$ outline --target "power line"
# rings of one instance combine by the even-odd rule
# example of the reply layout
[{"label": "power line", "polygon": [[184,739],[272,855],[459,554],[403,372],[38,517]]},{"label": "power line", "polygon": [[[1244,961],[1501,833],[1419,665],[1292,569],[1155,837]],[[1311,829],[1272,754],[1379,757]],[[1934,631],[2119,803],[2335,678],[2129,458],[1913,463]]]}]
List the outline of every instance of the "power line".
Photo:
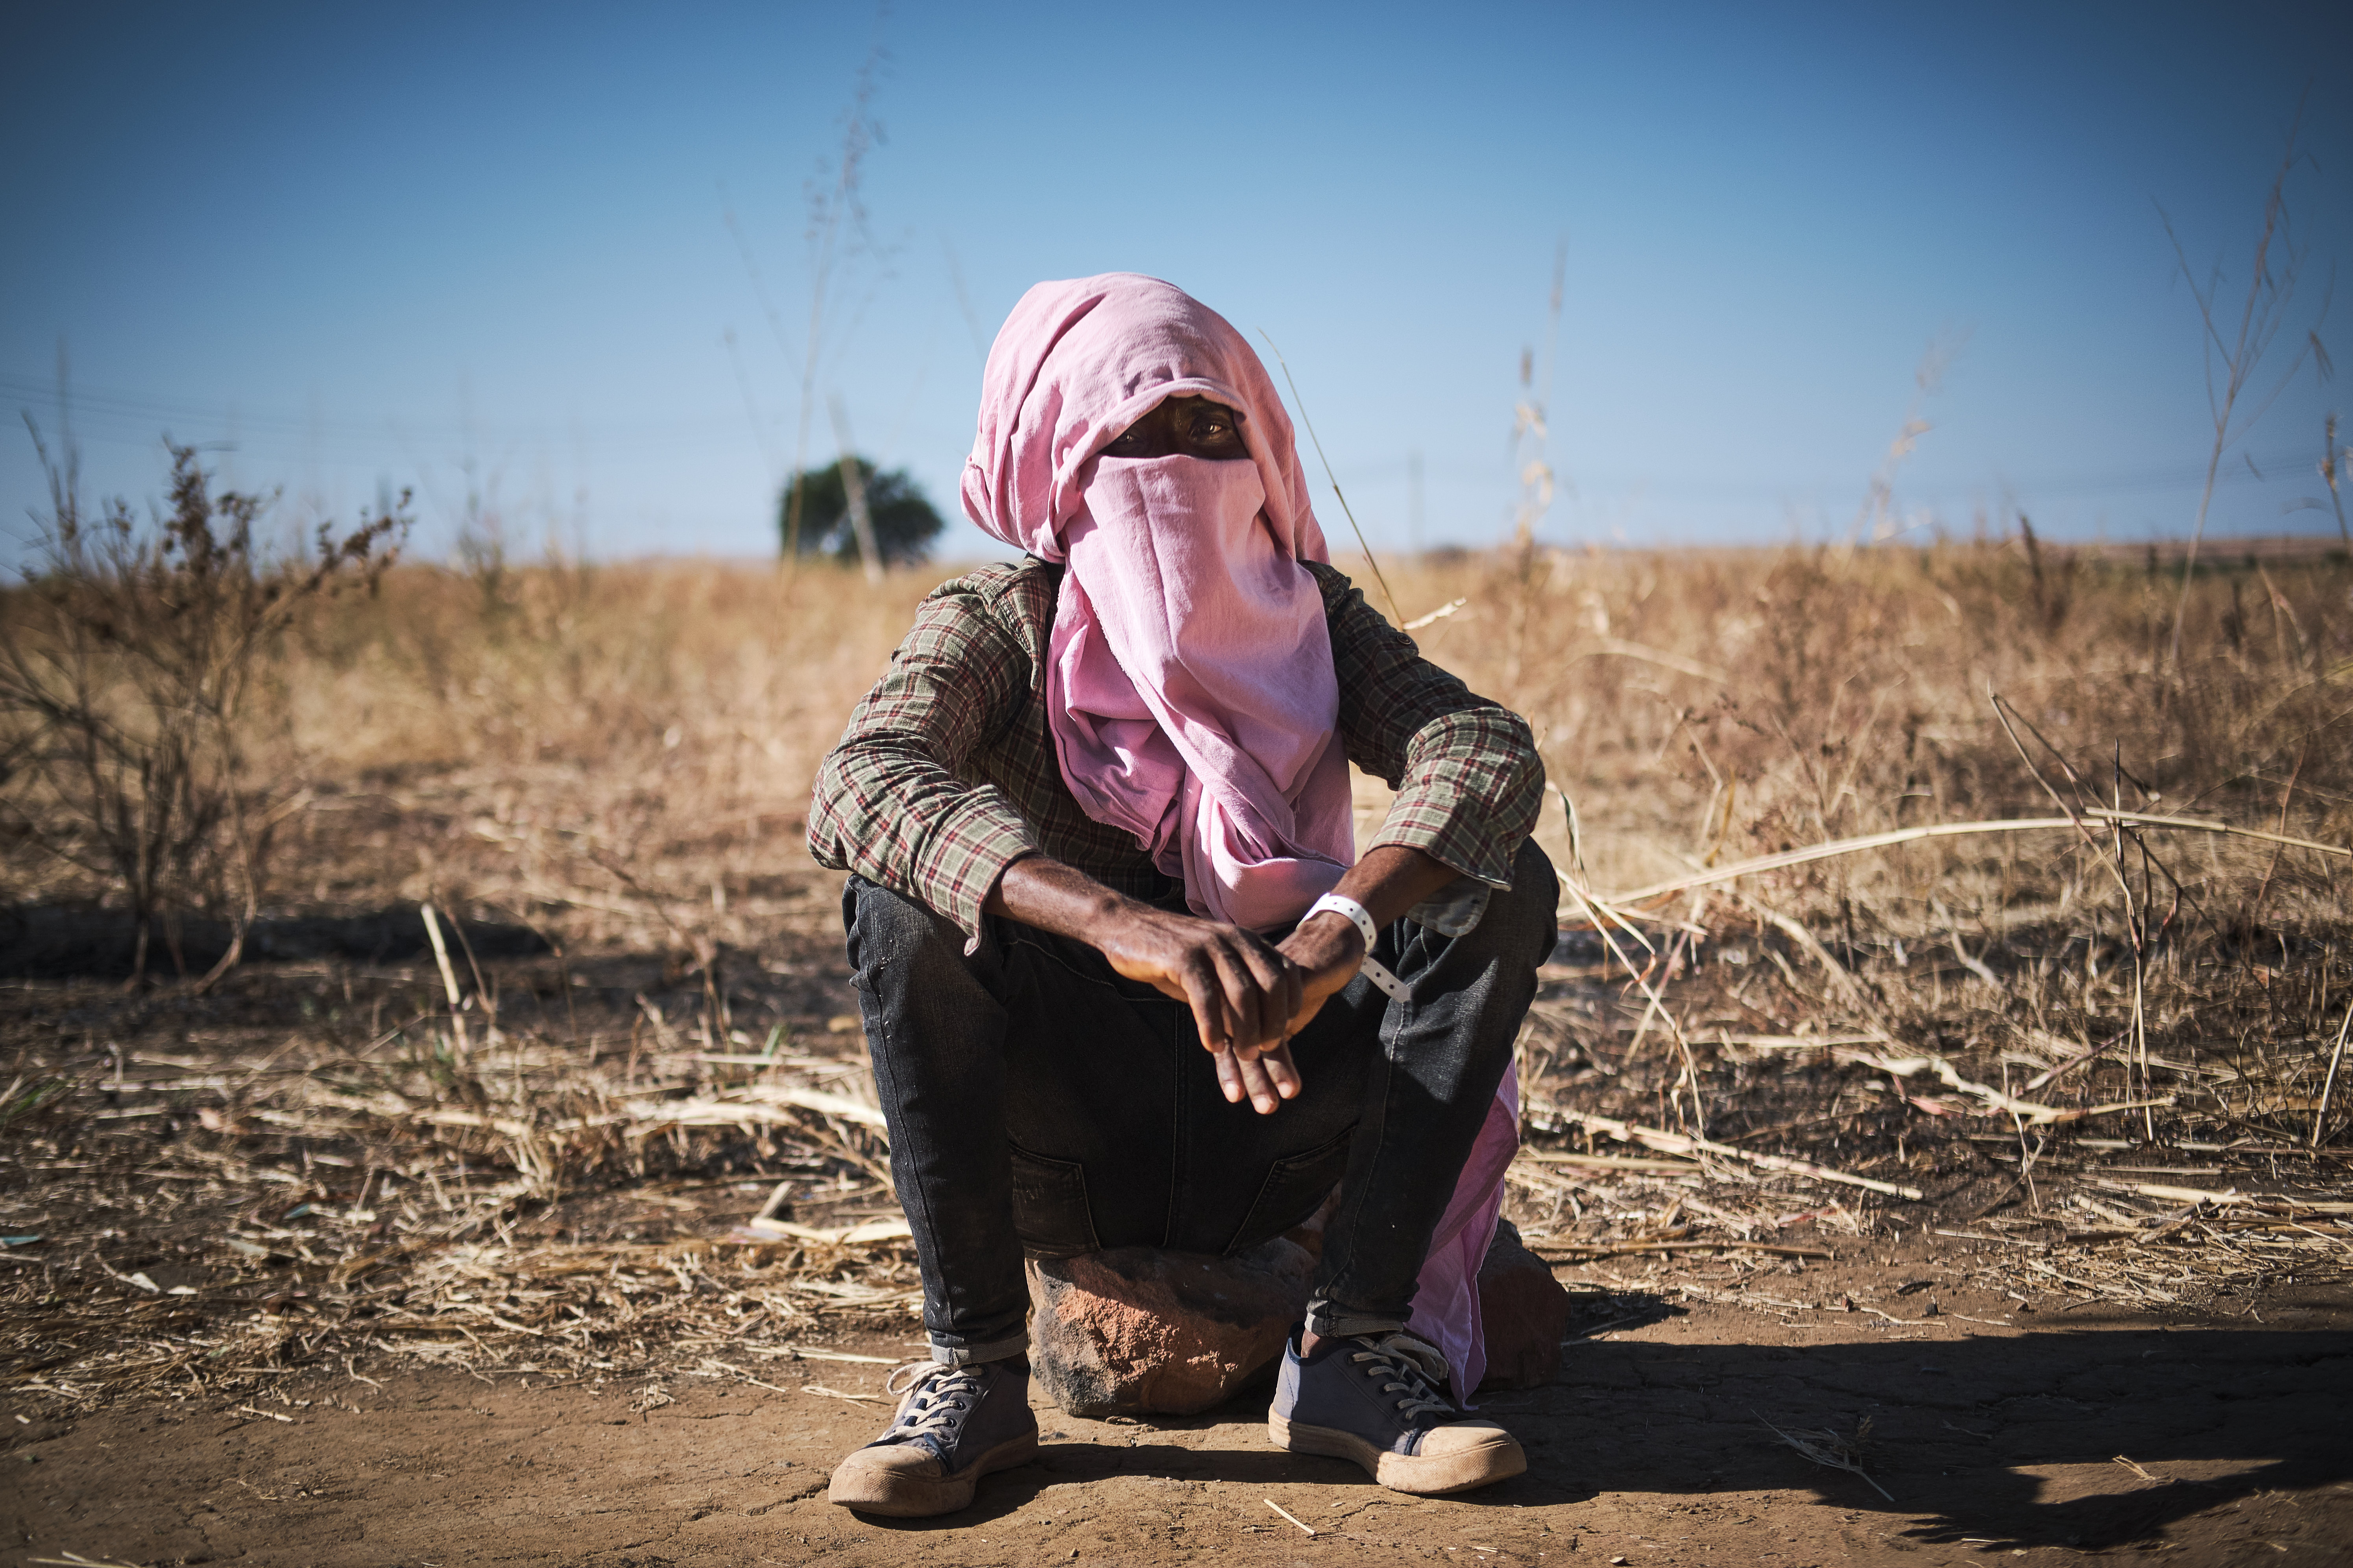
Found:
[{"label": "power line", "polygon": [[[149,394],[72,384],[66,389],[63,403],[79,423],[88,418],[143,422],[154,429],[181,422],[205,430],[233,426],[240,435],[291,440],[364,444],[372,447],[419,439],[508,445],[574,438],[575,432],[602,445],[712,440],[741,443],[730,416],[712,415],[690,419],[654,421],[637,419],[594,422],[468,422],[456,417],[418,419],[387,417],[380,424],[320,418],[227,404],[204,404]],[[60,399],[54,381],[0,373],[0,396],[35,409],[56,406]]]}]

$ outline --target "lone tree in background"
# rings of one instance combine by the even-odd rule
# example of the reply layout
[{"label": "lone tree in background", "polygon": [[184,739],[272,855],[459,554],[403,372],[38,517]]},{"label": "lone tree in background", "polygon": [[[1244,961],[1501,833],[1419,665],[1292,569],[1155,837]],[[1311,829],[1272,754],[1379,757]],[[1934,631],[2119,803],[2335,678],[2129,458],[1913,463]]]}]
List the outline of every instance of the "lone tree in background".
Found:
[{"label": "lone tree in background", "polygon": [[[923,560],[945,523],[904,468],[881,472],[867,458],[852,458],[860,476],[878,552],[883,564],[911,564]],[[803,470],[786,488],[777,506],[780,548],[790,550],[796,493],[802,490],[798,547],[801,554],[828,553],[845,565],[858,565],[860,560],[842,463]]]}]

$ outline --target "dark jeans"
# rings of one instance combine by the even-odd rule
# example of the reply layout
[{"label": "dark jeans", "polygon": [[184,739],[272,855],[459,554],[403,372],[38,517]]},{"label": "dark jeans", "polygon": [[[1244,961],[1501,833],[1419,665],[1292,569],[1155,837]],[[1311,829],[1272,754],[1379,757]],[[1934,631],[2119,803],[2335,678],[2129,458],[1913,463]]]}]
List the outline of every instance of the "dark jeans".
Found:
[{"label": "dark jeans", "polygon": [[1555,934],[1556,881],[1548,859],[1530,843],[1475,926],[1455,938],[1405,920],[1384,930],[1375,954],[1412,988],[1411,1001],[1393,1003],[1359,975],[1292,1043],[1304,1089],[1271,1117],[1224,1100],[1187,1007],[1113,972],[1098,950],[1003,918],[987,917],[977,950],[966,954],[963,932],[923,904],[852,876],[843,895],[844,921],[900,1196],[913,1230],[925,1293],[924,1320],[937,1360],[978,1363],[1017,1353],[1027,1344],[1023,1251],[1052,1256],[1134,1244],[1216,1254],[1243,1250],[1299,1223],[1340,1183],[1342,1202],[1327,1227],[1308,1321],[1318,1333],[1375,1333],[1404,1326],[1426,1251],[1501,1079]]}]

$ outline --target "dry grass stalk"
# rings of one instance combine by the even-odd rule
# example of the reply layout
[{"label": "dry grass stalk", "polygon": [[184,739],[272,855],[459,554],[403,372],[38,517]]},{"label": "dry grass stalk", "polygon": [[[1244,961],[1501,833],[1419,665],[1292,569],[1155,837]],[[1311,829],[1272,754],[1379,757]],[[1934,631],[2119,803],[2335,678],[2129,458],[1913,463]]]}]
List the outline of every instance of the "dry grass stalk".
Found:
[{"label": "dry grass stalk", "polygon": [[2319,1100],[2315,1109],[2312,1128],[2308,1142],[2314,1147],[2318,1147],[2346,1047],[2348,1031],[2353,1031],[2353,1005],[2348,1005],[2344,1021],[2340,1024],[2335,1043],[2330,1054],[2329,1065]]},{"label": "dry grass stalk", "polygon": [[[2261,363],[2286,321],[2308,246],[2295,239],[2286,183],[2300,161],[2296,144],[2305,107],[2301,100],[2285,140],[2282,161],[2269,189],[2253,254],[2246,295],[2235,326],[2218,317],[2221,278],[2219,263],[2201,282],[2168,218],[2164,223],[2184,279],[2189,283],[2203,328],[2201,345],[2212,430],[2209,462],[2189,546],[2183,556],[2181,585],[2173,622],[2170,657],[2179,660],[2192,577],[2221,460],[2226,453],[2266,411],[2310,354],[2327,363],[2316,326],[2296,347],[2270,391],[2254,395],[2253,412],[2240,413]],[[2219,386],[2215,372],[2218,360],[2221,370]]]},{"label": "dry grass stalk", "polygon": [[1393,623],[1405,625],[1405,618],[1387,577],[1346,501],[1299,394],[1296,384],[1282,353],[1270,336],[1261,331],[1271,352],[1274,353],[1292,393],[1293,405],[1300,410],[1302,422],[1307,429],[1335,498],[1339,502],[1362,551],[1365,562],[1370,567],[1382,589]]},{"label": "dry grass stalk", "polygon": [[[1613,910],[1625,910],[1681,892],[1847,855],[1926,840],[1987,834],[2078,830],[2084,823],[2073,817],[2046,817],[1941,824],[1876,834],[1766,856],[1619,893],[1602,896],[1600,900]],[[2291,837],[2231,824],[2093,808],[2082,812],[2083,821],[2141,827],[2225,834],[2353,860],[2353,847]]]},{"label": "dry grass stalk", "polygon": [[1783,1443],[1817,1465],[1838,1469],[1862,1479],[1892,1504],[1894,1498],[1862,1468],[1860,1461],[1873,1423],[1870,1417],[1862,1418],[1852,1437],[1844,1437],[1828,1428],[1786,1432],[1758,1415],[1759,1421]]},{"label": "dry grass stalk", "polygon": [[1652,1253],[1694,1252],[1701,1251],[1715,1253],[1751,1252],[1765,1256],[1828,1261],[1836,1255],[1822,1249],[1777,1246],[1735,1239],[1707,1239],[1670,1241],[1630,1241],[1613,1244],[1576,1245],[1548,1242],[1543,1251],[1559,1252],[1588,1259]]},{"label": "dry grass stalk", "polygon": [[1858,1187],[1887,1195],[1918,1201],[1926,1195],[1919,1188],[1895,1184],[1779,1156],[1742,1150],[1703,1139],[1629,1123],[1600,1115],[1546,1105],[1535,1111],[1540,1126],[1545,1120],[1601,1132],[1622,1142],[1634,1142],[1667,1152],[1701,1153],[1753,1163],[1765,1168]]}]

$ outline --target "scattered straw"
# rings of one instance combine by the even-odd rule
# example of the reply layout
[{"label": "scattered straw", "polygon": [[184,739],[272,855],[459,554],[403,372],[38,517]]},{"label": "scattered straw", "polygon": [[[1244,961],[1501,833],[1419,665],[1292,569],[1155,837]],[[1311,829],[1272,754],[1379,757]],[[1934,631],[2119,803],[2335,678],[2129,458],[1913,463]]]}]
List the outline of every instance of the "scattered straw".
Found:
[{"label": "scattered straw", "polygon": [[1634,1124],[1593,1113],[1546,1105],[1539,1114],[1558,1123],[1588,1128],[1623,1142],[1635,1142],[1666,1152],[1707,1154],[1854,1186],[1876,1193],[1918,1201],[1925,1196],[1921,1189],[1857,1175],[1803,1161],[1735,1148],[1704,1139]]},{"label": "scattered straw", "polygon": [[877,1402],[881,1396],[837,1390],[826,1385],[813,1383],[802,1385],[801,1392],[807,1394],[830,1397],[853,1402]]}]

